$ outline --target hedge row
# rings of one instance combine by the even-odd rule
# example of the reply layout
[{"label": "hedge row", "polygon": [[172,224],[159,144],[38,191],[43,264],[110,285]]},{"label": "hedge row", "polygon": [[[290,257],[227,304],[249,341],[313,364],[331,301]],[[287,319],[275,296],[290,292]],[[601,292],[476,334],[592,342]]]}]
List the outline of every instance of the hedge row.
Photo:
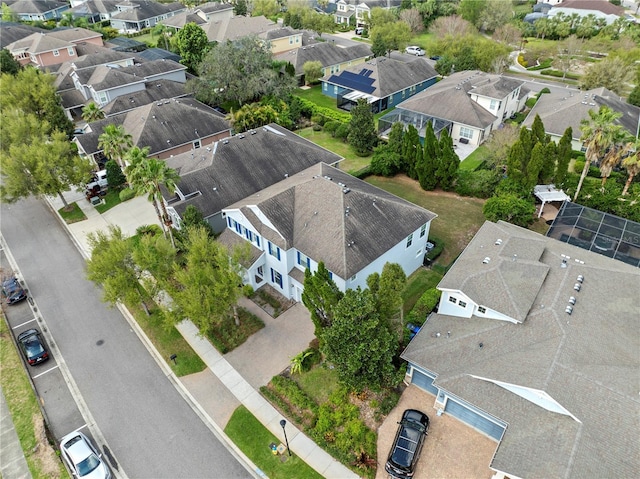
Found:
[{"label": "hedge row", "polygon": [[326,107],[322,107],[307,99],[298,97],[301,103],[302,109],[306,114],[308,112],[310,117],[322,117],[321,124],[330,121],[339,121],[343,123],[348,123],[351,117],[349,113],[339,112]]},{"label": "hedge row", "polygon": [[296,382],[289,378],[282,376],[274,376],[271,381],[271,385],[275,392],[283,397],[285,397],[295,406],[304,410],[308,410],[317,415],[318,406],[299,386]]},{"label": "hedge row", "polygon": [[565,77],[566,79],[579,80],[580,76],[575,74],[569,73],[564,74],[562,71],[554,70],[548,69],[550,70],[544,70],[539,73],[542,75],[551,76],[559,78],[561,78]]}]

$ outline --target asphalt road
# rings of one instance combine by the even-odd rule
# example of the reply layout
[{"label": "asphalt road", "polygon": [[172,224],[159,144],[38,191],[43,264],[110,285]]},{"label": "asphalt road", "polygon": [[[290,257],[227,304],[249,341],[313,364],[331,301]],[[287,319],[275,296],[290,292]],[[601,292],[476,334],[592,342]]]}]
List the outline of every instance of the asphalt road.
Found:
[{"label": "asphalt road", "polygon": [[[2,204],[0,211],[0,229],[26,283],[44,321],[39,327],[47,327],[59,349],[57,362],[64,361],[109,448],[107,455],[111,455],[128,478],[239,478],[253,477],[193,411],[161,370],[118,310],[110,308],[100,300],[100,291],[86,279],[84,261],[62,226],[41,200],[29,199],[13,205]],[[65,426],[63,417],[47,412],[54,424],[52,428],[58,437],[71,431],[78,425]]]}]

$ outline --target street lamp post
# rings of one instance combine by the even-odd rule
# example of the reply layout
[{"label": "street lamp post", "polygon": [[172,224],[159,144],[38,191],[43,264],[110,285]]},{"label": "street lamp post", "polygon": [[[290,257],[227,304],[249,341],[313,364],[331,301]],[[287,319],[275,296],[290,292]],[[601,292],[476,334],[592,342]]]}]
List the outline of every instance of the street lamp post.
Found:
[{"label": "street lamp post", "polygon": [[284,419],[283,418],[280,422],[280,424],[283,430],[286,445],[289,456],[291,456],[291,452],[289,446],[285,428],[286,424],[286,420]]}]

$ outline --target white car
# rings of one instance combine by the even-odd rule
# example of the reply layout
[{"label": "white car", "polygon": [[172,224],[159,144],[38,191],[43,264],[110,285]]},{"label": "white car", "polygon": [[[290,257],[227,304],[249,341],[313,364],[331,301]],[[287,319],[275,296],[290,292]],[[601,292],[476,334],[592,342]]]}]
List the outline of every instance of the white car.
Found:
[{"label": "white car", "polygon": [[405,52],[412,55],[419,56],[423,56],[425,55],[425,51],[418,46],[408,46],[405,48]]},{"label": "white car", "polygon": [[102,460],[101,456],[88,438],[82,433],[76,431],[63,437],[60,444],[60,449],[62,457],[72,474],[75,478],[96,479],[111,479],[111,473],[106,463]]}]

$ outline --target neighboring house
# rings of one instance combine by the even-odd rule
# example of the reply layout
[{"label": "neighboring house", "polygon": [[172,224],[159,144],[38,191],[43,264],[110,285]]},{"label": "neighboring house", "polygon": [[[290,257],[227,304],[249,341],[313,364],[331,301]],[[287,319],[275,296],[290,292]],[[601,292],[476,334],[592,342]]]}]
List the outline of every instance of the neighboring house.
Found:
[{"label": "neighboring house", "polygon": [[259,35],[268,31],[281,28],[281,26],[263,16],[248,17],[242,16],[231,17],[227,17],[220,19],[215,19],[203,25],[201,25],[205,32],[209,41],[214,42],[223,43],[229,41],[234,41],[249,35]]},{"label": "neighboring house", "polygon": [[30,64],[42,68],[74,60],[78,57],[77,45],[81,44],[103,46],[102,34],[82,28],[64,28],[51,31],[34,33],[8,45],[7,50],[23,65]]},{"label": "neighboring house", "polygon": [[123,33],[131,33],[140,31],[145,28],[152,27],[166,19],[171,17],[186,10],[186,7],[178,2],[174,2],[169,4],[164,4],[154,1],[137,1],[125,0],[117,5],[118,13],[111,15],[111,27]]},{"label": "neighboring house", "polygon": [[101,109],[107,117],[123,113],[145,105],[158,102],[166,99],[181,98],[189,95],[185,90],[185,83],[166,79],[145,81],[143,90],[120,96],[105,105]]},{"label": "neighboring house", "polygon": [[438,75],[434,68],[422,57],[409,62],[404,62],[385,57],[378,57],[361,64],[349,67],[333,74],[326,75],[321,81],[323,94],[337,99],[337,107],[350,111],[359,99],[366,99],[370,104],[374,113],[381,112],[398,104],[436,83]]},{"label": "neighboring house", "polygon": [[218,240],[227,244],[246,241],[251,245],[251,264],[246,266],[245,282],[257,290],[267,283],[289,299],[300,301],[304,286],[304,273],[307,268],[315,272],[319,262],[323,262],[340,291],[367,287],[366,279],[373,273],[380,273],[387,262],[400,264],[407,277],[422,265],[431,222],[437,215],[324,163],[319,163],[282,180],[223,209],[228,225]]},{"label": "neighboring house", "polygon": [[637,398],[640,387],[640,346],[638,300],[640,293],[640,270],[631,266],[504,222],[494,223],[486,222],[437,286],[442,293],[437,313],[431,315],[401,355],[408,363],[407,380],[425,390],[424,406],[455,417],[477,430],[496,440],[496,452],[488,465],[494,472],[493,479],[548,477],[574,479],[589,477],[636,477],[640,467],[640,403]]},{"label": "neighboring house", "polygon": [[262,39],[270,42],[271,50],[274,55],[283,52],[289,51],[301,47],[303,43],[303,32],[287,26],[267,31],[257,35]]},{"label": "neighboring house", "polygon": [[178,30],[188,23],[193,23],[202,26],[203,24],[226,20],[233,17],[233,3],[206,3],[200,5],[193,9],[189,9],[163,21],[162,24],[174,28]]},{"label": "neighboring house", "polygon": [[147,48],[147,44],[133,38],[129,38],[120,36],[112,39],[108,40],[106,46],[116,51],[135,52],[139,52],[143,51]]},{"label": "neighboring house", "polygon": [[0,20],[0,49],[4,49],[10,44],[36,33],[46,32],[46,30],[28,25]]},{"label": "neighboring house", "polygon": [[164,49],[158,48],[148,48],[138,53],[137,53],[136,57],[144,61],[161,60],[169,60],[180,63],[181,58],[179,55]]},{"label": "neighboring house", "polygon": [[93,159],[99,166],[105,161],[98,144],[100,135],[108,124],[121,125],[126,133],[131,135],[134,146],[150,148],[149,156],[165,159],[178,154],[201,148],[229,135],[231,127],[221,114],[209,107],[191,98],[176,98],[159,101],[139,107],[121,114],[90,123],[85,133],[74,138],[81,155]]},{"label": "neighboring house", "polygon": [[166,199],[169,206],[168,210],[176,227],[180,228],[181,218],[187,206],[192,205],[198,209],[216,232],[222,232],[226,226],[226,221],[222,214],[223,209],[238,201],[280,181],[287,175],[292,175],[320,162],[336,164],[343,158],[275,124],[270,125],[220,141],[210,147],[174,156],[167,160],[167,165],[175,169],[180,176],[175,195]]},{"label": "neighboring house", "polygon": [[356,26],[364,26],[368,24],[372,9],[377,7],[385,9],[397,8],[402,4],[401,0],[366,0],[361,2],[357,0],[338,0],[336,3],[336,10],[334,14],[336,23],[343,24],[349,24],[351,16],[355,16]]},{"label": "neighboring house", "polygon": [[597,19],[603,19],[608,25],[614,22],[619,18],[624,17],[624,8],[613,4],[606,0],[566,0],[553,6],[548,12],[548,17],[553,17],[560,14],[570,17],[574,14],[584,17],[592,15]]},{"label": "neighboring house", "polygon": [[16,14],[21,21],[39,21],[56,20],[61,19],[63,15],[70,7],[68,2],[55,0],[18,0],[14,2],[10,1],[1,2],[8,5],[12,11]]},{"label": "neighboring house", "polygon": [[295,75],[298,80],[299,84],[304,84],[305,80],[304,73],[304,63],[311,61],[316,61],[320,62],[323,68],[323,75],[332,74],[345,69],[353,65],[357,65],[362,63],[371,56],[370,46],[366,44],[359,44],[343,48],[328,42],[322,42],[300,47],[300,48],[275,55],[274,58],[281,61],[283,60],[292,64],[295,69]]},{"label": "neighboring house", "polygon": [[632,136],[637,136],[640,128],[640,107],[629,104],[621,97],[603,87],[584,91],[568,90],[564,92],[554,92],[542,95],[531,110],[522,125],[528,128],[532,126],[535,116],[539,115],[544,125],[546,131],[554,141],[558,142],[568,127],[572,127],[572,149],[576,151],[584,150],[581,129],[580,131],[581,121],[589,119],[589,110],[598,111],[601,106],[606,106],[623,115],[616,122],[624,127]]},{"label": "neighboring house", "polygon": [[80,2],[73,0],[71,1],[72,8],[68,11],[73,15],[74,18],[87,18],[89,23],[97,23],[110,20],[112,15],[116,14],[119,11],[117,7],[121,0],[87,0]]},{"label": "neighboring house", "polygon": [[170,80],[184,84],[186,80],[185,66],[169,60],[156,60],[151,62],[137,63],[131,66],[121,67],[113,65],[102,65],[75,71],[70,74],[76,89],[81,92],[85,100],[96,103],[99,107],[103,106],[121,96],[145,90],[145,83],[163,79]]},{"label": "neighboring house", "polygon": [[378,130],[384,136],[395,122],[401,122],[406,125],[411,124],[418,130],[420,137],[424,138],[427,123],[431,122],[437,135],[445,127],[454,141],[471,145],[479,145],[488,138],[489,134],[500,126],[504,121],[523,107],[525,98],[523,86],[525,81],[477,71],[461,71],[448,76],[432,86],[397,105],[395,110],[380,118]]}]

